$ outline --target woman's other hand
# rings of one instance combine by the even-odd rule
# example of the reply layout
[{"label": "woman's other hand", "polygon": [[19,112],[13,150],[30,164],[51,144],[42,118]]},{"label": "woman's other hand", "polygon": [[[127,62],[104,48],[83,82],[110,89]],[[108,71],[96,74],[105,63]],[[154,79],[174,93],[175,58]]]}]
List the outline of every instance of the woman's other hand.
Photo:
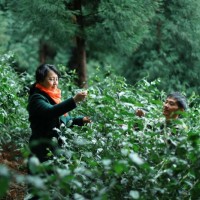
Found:
[{"label": "woman's other hand", "polygon": [[92,122],[90,118],[86,116],[87,117],[83,117],[83,123],[91,123]]},{"label": "woman's other hand", "polygon": [[145,116],[145,111],[141,109],[137,109],[135,113],[137,115],[135,116],[141,117]]}]

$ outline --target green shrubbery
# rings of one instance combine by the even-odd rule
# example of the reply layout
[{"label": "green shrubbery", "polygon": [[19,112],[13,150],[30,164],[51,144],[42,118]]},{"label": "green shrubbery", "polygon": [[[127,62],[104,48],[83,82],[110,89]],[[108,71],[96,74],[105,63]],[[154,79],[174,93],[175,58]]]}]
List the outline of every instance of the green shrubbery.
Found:
[{"label": "green shrubbery", "polygon": [[17,74],[12,67],[13,59],[13,54],[6,54],[0,57],[0,78],[1,82],[0,87],[0,127],[1,133],[0,144],[4,143],[8,143],[10,141],[15,141],[15,140],[19,143],[23,145],[25,139],[27,135],[28,126],[27,121],[27,114],[26,110],[27,96],[25,81],[28,77],[24,74]]},{"label": "green shrubbery", "polygon": [[[191,108],[185,115],[185,121],[188,127],[188,131],[175,135],[170,135],[158,134],[160,126],[155,127],[154,130],[147,130],[146,125],[151,123],[155,120],[162,117],[162,103],[166,95],[164,92],[157,90],[157,85],[160,81],[149,83],[144,80],[140,81],[137,85],[133,86],[127,85],[124,79],[116,76],[107,77],[102,81],[98,82],[98,78],[94,79],[93,86],[89,87],[89,97],[73,114],[80,113],[91,116],[93,123],[84,127],[75,127],[72,129],[64,129],[60,132],[65,144],[59,155],[50,161],[50,165],[46,164],[39,168],[35,167],[34,170],[44,171],[50,168],[56,173],[39,179],[36,191],[44,198],[48,197],[59,199],[146,199],[197,199],[199,191],[199,171],[198,167],[199,163],[199,120],[198,118],[199,108]],[[149,112],[145,118],[139,118],[135,116],[134,110],[139,107],[145,108]],[[140,127],[140,131],[132,130],[135,123]],[[129,125],[125,130],[121,125],[123,124]],[[173,146],[168,144],[169,138]],[[42,186],[43,189],[37,190]],[[191,97],[188,101],[192,101]]]},{"label": "green shrubbery", "polygon": [[[0,78],[1,82],[0,87],[0,135],[1,133],[0,142],[0,152],[5,147],[12,150],[15,148],[14,152],[21,149],[26,145],[30,132],[28,127],[29,127],[26,109],[27,98],[27,94],[25,86],[25,81],[28,77],[24,74],[20,75],[16,73],[12,67],[13,59],[13,54],[5,54],[4,56],[0,56]],[[9,181],[14,174],[8,170],[6,166],[0,165],[0,198],[4,194],[7,188]],[[15,157],[14,159],[17,161],[18,158]]]},{"label": "green shrubbery", "polygon": [[[181,199],[199,199],[200,185],[199,179],[200,175],[199,164],[200,159],[199,138],[199,132],[200,128],[199,119],[200,110],[199,106],[194,103],[197,96],[189,97],[189,103],[193,105],[187,112],[183,119],[188,126],[188,130],[174,135],[162,134],[158,134],[159,130],[159,126],[155,126],[154,130],[146,129],[146,124],[151,124],[154,120],[162,118],[162,103],[166,96],[165,92],[157,90],[158,81],[149,83],[145,80],[141,80],[138,84],[133,86],[127,85],[124,78],[112,75],[110,75],[99,81],[98,76],[92,78],[88,90],[89,94],[87,100],[77,107],[70,115],[82,114],[90,116],[93,122],[87,126],[70,129],[63,127],[60,130],[60,134],[64,142],[64,147],[60,150],[58,155],[53,157],[48,163],[39,164],[36,158],[31,159],[31,167],[36,176],[26,176],[23,180],[33,186],[35,192],[43,199],[116,199]],[[62,90],[68,91],[64,96],[70,96],[77,88],[72,84],[71,80],[64,79],[60,81]],[[148,113],[145,118],[138,118],[134,113],[137,107],[145,108]],[[139,128],[137,131],[132,128],[136,123]],[[167,141],[169,138],[174,145],[172,147]],[[19,105],[24,108],[24,100]],[[53,170],[53,174],[48,174],[48,170]],[[22,129],[21,124],[15,125],[19,127],[17,128]],[[127,125],[124,129],[123,124]],[[16,120],[20,120],[15,116]]]}]

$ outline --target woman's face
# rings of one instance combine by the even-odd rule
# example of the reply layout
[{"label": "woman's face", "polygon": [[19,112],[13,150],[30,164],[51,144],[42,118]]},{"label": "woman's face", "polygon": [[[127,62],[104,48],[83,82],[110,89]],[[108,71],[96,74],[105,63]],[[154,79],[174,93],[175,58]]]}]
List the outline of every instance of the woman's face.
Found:
[{"label": "woman's face", "polygon": [[177,110],[178,111],[182,111],[181,107],[180,109],[179,107],[176,99],[172,98],[169,97],[169,99],[168,97],[164,103],[163,110],[163,115],[167,118],[165,119],[177,118],[178,116]]},{"label": "woman's face", "polygon": [[41,85],[47,89],[52,90],[53,90],[57,89],[58,83],[58,76],[54,71],[50,70],[49,70],[46,77],[45,77],[44,81],[40,82]]}]

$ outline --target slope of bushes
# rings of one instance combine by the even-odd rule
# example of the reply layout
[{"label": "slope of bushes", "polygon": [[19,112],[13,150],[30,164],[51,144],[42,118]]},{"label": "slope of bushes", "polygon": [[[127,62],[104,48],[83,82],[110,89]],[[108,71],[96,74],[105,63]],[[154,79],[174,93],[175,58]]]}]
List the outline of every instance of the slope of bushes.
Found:
[{"label": "slope of bushes", "polygon": [[26,109],[27,95],[25,91],[25,79],[27,79],[25,74],[17,74],[12,67],[13,59],[14,59],[12,54],[6,54],[0,57],[0,78],[1,82],[0,87],[0,125],[1,135],[0,142],[1,144],[16,140],[19,143],[24,143],[24,140],[27,135],[28,126],[27,121],[27,114]]},{"label": "slope of bushes", "polygon": [[[20,176],[18,180],[32,185],[34,189],[33,191],[43,199],[110,199],[160,199],[199,199],[200,185],[199,179],[200,175],[199,162],[200,158],[199,137],[199,132],[200,128],[199,119],[200,110],[199,105],[195,103],[199,97],[194,94],[189,100],[190,105],[194,105],[184,115],[183,120],[187,126],[187,130],[173,134],[169,132],[162,134],[160,130],[160,124],[154,122],[162,120],[162,103],[166,96],[165,91],[160,91],[156,88],[160,80],[149,83],[145,79],[133,86],[127,85],[124,78],[112,75],[106,76],[103,80],[99,80],[99,75],[92,77],[88,91],[89,95],[86,101],[78,105],[77,109],[70,113],[73,115],[86,115],[90,116],[93,122],[87,126],[81,127],[75,127],[71,129],[63,127],[59,130],[60,136],[64,142],[63,148],[46,163],[40,164],[37,159],[33,157],[31,163],[32,171],[36,174],[33,176]],[[64,92],[64,96],[70,96],[77,88],[73,85],[69,77],[65,77],[69,79],[61,80],[61,87]],[[142,118],[135,116],[135,109],[139,107],[145,109],[148,114]],[[23,129],[24,125],[16,116],[19,115],[12,115],[18,122],[13,124],[14,127],[18,126],[18,129]],[[9,173],[4,168],[4,181],[9,181]],[[25,109],[23,100],[19,102],[21,108]],[[153,129],[148,128],[148,124],[155,124]],[[138,130],[132,129],[137,124]],[[55,173],[48,174],[50,169]],[[25,126],[29,126],[27,120]],[[23,144],[27,144],[26,139]],[[13,108],[8,106],[9,109]]]},{"label": "slope of bushes", "polygon": [[[0,142],[0,198],[4,195],[8,187],[10,181],[10,190],[7,195],[7,199],[15,199],[20,197],[24,190],[21,185],[17,185],[14,177],[16,172],[24,173],[26,170],[23,160],[21,149],[23,149],[27,143],[28,138],[30,133],[26,109],[27,97],[26,86],[25,84],[28,79],[28,76],[24,74],[17,74],[12,67],[14,59],[12,54],[6,54],[0,57],[0,78],[1,82],[0,87],[0,135],[1,133]],[[10,171],[12,168],[15,172]]]},{"label": "slope of bushes", "polygon": [[[198,198],[200,184],[199,183],[199,137],[199,108],[197,105],[186,112],[183,119],[187,125],[187,130],[173,135],[168,132],[163,135],[160,131],[160,127],[159,123],[155,125],[154,129],[147,129],[147,125],[162,120],[162,103],[166,96],[164,92],[157,89],[158,80],[150,83],[145,80],[141,80],[136,86],[128,86],[123,78],[116,76],[105,77],[103,81],[98,82],[98,75],[93,83],[93,86],[88,89],[89,95],[87,100],[79,106],[77,110],[72,113],[74,115],[79,113],[91,116],[93,123],[83,127],[74,127],[73,129],[63,128],[60,132],[62,138],[65,142],[64,147],[60,151],[59,156],[55,156],[50,162],[39,166],[37,162],[33,161],[33,168],[36,173],[41,171],[44,176],[46,170],[52,169],[55,173],[44,178],[37,176],[38,182],[34,184],[37,193],[43,198],[62,199],[144,199],[181,199],[194,199]],[[134,113],[137,107],[141,107],[148,111],[145,118],[137,118]],[[188,99],[190,103],[195,101],[196,95]],[[139,128],[137,131],[132,128],[136,123]],[[44,190],[37,190],[40,186]]]}]

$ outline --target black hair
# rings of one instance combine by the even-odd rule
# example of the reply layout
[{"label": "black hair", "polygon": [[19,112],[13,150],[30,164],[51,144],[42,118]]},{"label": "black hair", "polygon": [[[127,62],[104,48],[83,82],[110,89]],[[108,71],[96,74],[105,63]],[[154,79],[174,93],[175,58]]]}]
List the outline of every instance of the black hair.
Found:
[{"label": "black hair", "polygon": [[54,65],[47,64],[43,64],[39,66],[36,71],[35,74],[36,83],[38,83],[44,81],[45,78],[50,70],[51,70],[59,76],[57,77],[60,77],[60,73],[58,71],[55,67]]},{"label": "black hair", "polygon": [[42,64],[36,69],[35,76],[35,80],[36,80],[34,84],[31,85],[29,93],[31,95],[33,94],[35,89],[35,85],[40,82],[44,81],[44,80],[46,77],[49,71],[51,70],[55,73],[57,74],[58,78],[60,78],[60,74],[59,72],[54,65],[46,64]]},{"label": "black hair", "polygon": [[187,106],[188,108],[187,103],[186,97],[179,92],[173,92],[169,94],[168,93],[167,98],[173,98],[177,100],[177,105],[178,103],[179,108],[181,108],[185,110],[187,110]]}]

